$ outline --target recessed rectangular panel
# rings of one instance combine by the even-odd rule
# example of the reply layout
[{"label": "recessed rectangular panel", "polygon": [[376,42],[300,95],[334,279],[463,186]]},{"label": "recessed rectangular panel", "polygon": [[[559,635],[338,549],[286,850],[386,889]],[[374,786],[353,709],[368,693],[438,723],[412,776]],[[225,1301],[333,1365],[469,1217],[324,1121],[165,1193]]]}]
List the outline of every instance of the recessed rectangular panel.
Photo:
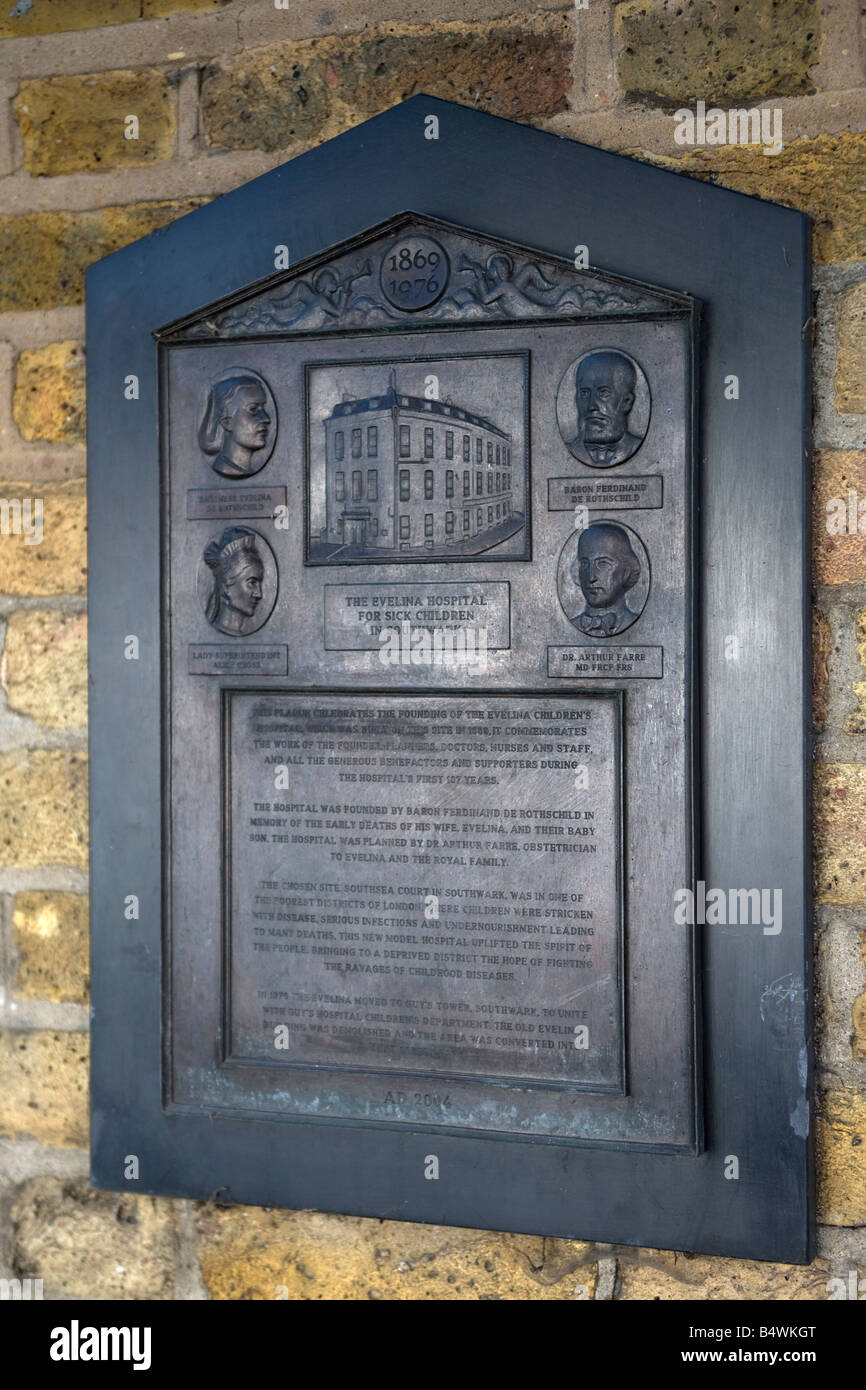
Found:
[{"label": "recessed rectangular panel", "polygon": [[306,421],[308,434],[307,563],[334,565],[426,561],[465,562],[475,559],[505,560],[526,557],[529,553],[527,402],[528,355],[501,353],[414,358],[408,364],[398,356],[364,361],[339,361],[307,367]]},{"label": "recessed rectangular panel", "polygon": [[235,691],[226,694],[227,1044],[231,1060],[378,1072],[505,1078],[607,1091],[623,1087],[620,701],[615,694],[556,697],[422,697]]}]

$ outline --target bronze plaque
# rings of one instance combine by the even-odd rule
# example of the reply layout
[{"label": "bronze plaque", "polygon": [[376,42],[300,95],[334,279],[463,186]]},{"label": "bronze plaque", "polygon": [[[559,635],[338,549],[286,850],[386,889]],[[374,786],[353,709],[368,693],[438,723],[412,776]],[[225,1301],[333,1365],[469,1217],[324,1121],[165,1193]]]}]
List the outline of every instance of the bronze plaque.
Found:
[{"label": "bronze plaque", "polygon": [[[421,696],[270,694],[232,691],[226,702],[226,758],[229,992],[226,1043],[230,1058],[273,1062],[276,1037],[280,1061],[295,1065],[326,1064],[356,1070],[505,1077],[621,1092],[624,1062],[621,996],[620,701],[613,692],[583,698],[443,696],[433,703]],[[275,760],[288,786],[273,792]]]},{"label": "bronze plaque", "polygon": [[691,299],[589,270],[444,223],[408,215],[161,332],[168,833],[165,1084],[169,1105],[205,1112],[305,1116],[694,1151],[698,1146],[694,943],[674,917],[675,893],[693,881],[691,433],[696,306]]}]

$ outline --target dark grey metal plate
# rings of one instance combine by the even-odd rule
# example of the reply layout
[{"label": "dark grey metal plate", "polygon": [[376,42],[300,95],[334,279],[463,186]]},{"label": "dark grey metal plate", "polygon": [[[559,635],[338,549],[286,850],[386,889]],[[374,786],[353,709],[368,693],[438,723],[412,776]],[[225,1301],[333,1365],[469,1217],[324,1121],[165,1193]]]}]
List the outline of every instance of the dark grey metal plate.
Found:
[{"label": "dark grey metal plate", "polygon": [[[105,260],[88,272],[89,509],[94,1183],[128,1190],[128,1154],[139,1157],[138,1191],[320,1209],[786,1260],[809,1259],[812,1210],[808,1013],[794,1009],[768,1027],[760,1003],[787,979],[791,999],[808,997],[807,729],[803,688],[806,660],[808,222],[798,214],[422,95]],[[310,698],[557,701],[622,694],[625,1095],[557,1089],[548,1079],[467,1078],[474,1126],[443,1122],[430,1082],[392,1093],[390,1114],[295,1111],[294,1064],[226,1061],[230,971],[223,866],[225,709],[259,690]],[[345,564],[309,564],[308,500],[317,465],[305,420],[307,380],[374,363],[402,370],[414,359],[487,358],[528,354],[525,551],[450,556],[433,473],[433,554],[347,555]],[[382,611],[446,609],[493,593],[486,673],[383,664],[372,641]],[[695,1026],[692,932],[670,927],[669,886],[699,875],[724,891],[747,885],[782,888],[785,928],[772,936],[734,925],[705,931],[702,1022]],[[638,365],[652,401],[648,423],[636,397],[614,451],[588,450],[566,370],[592,350],[613,348]],[[574,557],[575,506],[622,526],[634,558],[605,533],[634,577],[623,609],[616,596],[584,623]],[[220,413],[204,418],[217,374],[241,368],[251,429],[227,442]],[[444,251],[450,279],[391,285],[381,272],[406,236],[415,252]],[[700,485],[694,530],[685,473],[693,400],[700,420]],[[243,563],[207,613],[228,527]],[[535,1090],[557,1104],[515,1125],[506,1096]],[[455,406],[514,434],[488,396],[480,407],[468,378]],[[702,393],[687,370],[696,299],[706,307],[699,352]],[[703,862],[691,863],[691,783],[702,818]],[[620,277],[571,268],[576,242]],[[364,552],[372,531],[346,510],[350,548]],[[292,269],[274,276],[274,246],[289,242]],[[722,390],[727,373],[740,378],[737,402]],[[140,660],[126,659],[128,633],[139,636]],[[425,1179],[429,1154],[438,1156],[440,1181]],[[430,113],[440,122],[440,140],[424,139]],[[257,514],[269,489],[279,516]],[[702,733],[697,779],[691,728]]]}]

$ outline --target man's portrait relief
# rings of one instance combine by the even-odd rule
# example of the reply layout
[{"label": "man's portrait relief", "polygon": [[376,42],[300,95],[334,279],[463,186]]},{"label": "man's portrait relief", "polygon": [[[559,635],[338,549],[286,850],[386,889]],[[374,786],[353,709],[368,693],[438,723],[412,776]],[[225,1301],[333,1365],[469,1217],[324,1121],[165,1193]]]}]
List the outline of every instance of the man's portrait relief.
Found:
[{"label": "man's portrait relief", "polygon": [[198,434],[199,445],[205,454],[213,456],[212,469],[225,478],[242,478],[251,476],[263,468],[272,454],[276,436],[276,409],[271,392],[263,378],[249,369],[231,368],[210,387]]},{"label": "man's portrait relief", "polygon": [[261,628],[270,616],[276,597],[276,562],[268,544],[258,532],[243,526],[229,526],[217,537],[211,538],[204,550],[199,578],[199,594],[208,622],[221,633],[233,636],[245,636]]},{"label": "man's portrait relief", "polygon": [[602,520],[593,523],[568,538],[561,552],[557,579],[560,602],[571,624],[585,636],[603,638],[618,636],[632,626],[643,613],[649,591],[649,562],[646,550],[636,533],[621,523]]},{"label": "man's portrait relief", "polygon": [[646,435],[650,411],[650,394],[644,373],[632,358],[615,348],[593,349],[571,364],[564,375],[557,396],[557,413],[560,432],[571,454],[582,463],[594,468],[611,468],[626,461],[639,449]]}]

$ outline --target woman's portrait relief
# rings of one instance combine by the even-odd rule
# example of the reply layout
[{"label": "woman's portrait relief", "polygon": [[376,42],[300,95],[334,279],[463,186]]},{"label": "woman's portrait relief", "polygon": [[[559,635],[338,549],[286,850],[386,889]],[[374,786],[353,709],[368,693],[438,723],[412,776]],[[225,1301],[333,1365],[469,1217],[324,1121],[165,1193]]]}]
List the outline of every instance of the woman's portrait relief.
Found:
[{"label": "woman's portrait relief", "polygon": [[262,627],[273,609],[276,597],[277,581],[276,562],[269,545],[259,533],[247,527],[237,525],[226,528],[219,537],[212,538],[205,547],[199,581],[199,591],[207,620],[218,631],[230,636],[246,636]]},{"label": "woman's portrait relief", "polygon": [[210,386],[204,414],[198,432],[199,445],[204,453],[213,457],[212,469],[225,478],[240,478],[252,476],[264,467],[273,452],[277,430],[276,408],[271,391],[264,379],[250,369],[232,368]]}]

